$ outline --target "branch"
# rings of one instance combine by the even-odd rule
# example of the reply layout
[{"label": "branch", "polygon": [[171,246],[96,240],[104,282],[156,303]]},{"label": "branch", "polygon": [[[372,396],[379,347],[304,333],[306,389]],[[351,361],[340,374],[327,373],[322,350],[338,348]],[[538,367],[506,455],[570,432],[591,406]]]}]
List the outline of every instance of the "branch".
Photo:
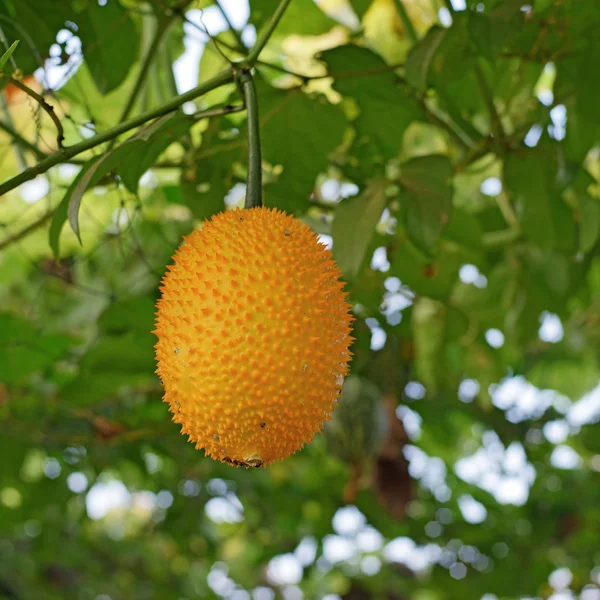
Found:
[{"label": "branch", "polygon": [[45,98],[15,78],[9,77],[4,78],[10,83],[25,93],[38,102],[43,110],[49,115],[56,127],[57,131],[57,144],[59,148],[63,148],[64,132],[62,124],[52,106],[46,102]]},{"label": "branch", "polygon": [[35,221],[21,230],[0,241],[0,250],[1,250],[15,242],[20,240],[44,225],[54,214],[54,208],[45,213]]},{"label": "branch", "polygon": [[287,8],[291,2],[291,0],[281,0],[278,6],[266,27],[259,37],[248,55],[246,62],[250,65],[254,64],[273,33]]},{"label": "branch", "polygon": [[233,77],[233,71],[230,67],[216,76],[184,94],[179,95],[163,105],[145,112],[106,131],[66,148],[61,149],[15,177],[0,185],[0,196],[43,173],[59,163],[64,162],[85,151],[89,150],[149,121],[173,111],[183,104],[232,81]]}]

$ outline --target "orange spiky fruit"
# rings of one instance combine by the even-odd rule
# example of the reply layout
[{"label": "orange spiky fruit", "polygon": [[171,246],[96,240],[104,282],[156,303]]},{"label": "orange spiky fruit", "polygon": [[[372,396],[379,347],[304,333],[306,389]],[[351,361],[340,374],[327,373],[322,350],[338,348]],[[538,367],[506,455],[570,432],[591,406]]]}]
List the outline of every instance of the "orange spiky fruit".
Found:
[{"label": "orange spiky fruit", "polygon": [[212,458],[235,465],[262,466],[287,457],[311,441],[333,412],[349,365],[352,317],[340,277],[341,273],[332,256],[307,225],[280,211],[262,207],[222,212],[188,236],[175,254],[161,285],[162,296],[157,305],[156,350],[159,374],[174,421],[182,425],[182,432]]}]

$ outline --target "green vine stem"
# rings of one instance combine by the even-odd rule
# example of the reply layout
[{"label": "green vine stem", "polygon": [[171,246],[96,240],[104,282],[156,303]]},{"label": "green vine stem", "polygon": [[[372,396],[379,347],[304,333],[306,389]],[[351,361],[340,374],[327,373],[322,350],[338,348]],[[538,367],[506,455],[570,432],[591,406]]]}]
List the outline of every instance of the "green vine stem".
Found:
[{"label": "green vine stem", "polygon": [[243,69],[239,76],[239,82],[243,92],[245,100],[247,112],[248,132],[248,147],[249,145],[247,187],[245,204],[245,208],[257,207],[262,206],[262,165],[260,135],[260,126],[258,108],[257,95],[253,77],[249,70]]},{"label": "green vine stem", "polygon": [[[162,105],[123,122],[105,131],[71,146],[61,148],[32,167],[26,169],[16,176],[0,184],[0,197],[24,183],[47,171],[51,168],[101,144],[115,140],[118,136],[151,120],[174,111],[187,102],[235,80],[234,67],[228,67],[216,76],[186,93],[179,95]],[[255,89],[250,71],[258,59],[260,54],[272,35],[291,0],[281,0],[273,14],[240,68],[240,81],[246,98],[250,135],[249,178],[248,186],[249,192],[249,200],[259,206],[262,201],[260,148],[258,114]],[[62,126],[59,122],[57,126],[59,140],[62,141]],[[46,103],[42,106],[47,110],[52,108]]]},{"label": "green vine stem", "polygon": [[177,96],[163,105],[141,114],[110,129],[76,144],[59,150],[15,177],[0,185],[0,196],[43,173],[59,163],[66,162],[77,155],[108,141],[155,118],[162,116],[177,109],[186,102],[194,99],[233,80],[233,71],[230,67],[221,73],[186,93]]}]

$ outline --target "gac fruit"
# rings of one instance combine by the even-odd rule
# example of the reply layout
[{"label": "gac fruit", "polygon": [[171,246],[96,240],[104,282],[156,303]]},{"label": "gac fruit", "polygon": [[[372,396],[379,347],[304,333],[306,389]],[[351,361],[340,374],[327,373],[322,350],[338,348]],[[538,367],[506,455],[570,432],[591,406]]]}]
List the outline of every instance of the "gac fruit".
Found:
[{"label": "gac fruit", "polygon": [[190,234],[176,252],[162,283],[155,328],[157,368],[174,421],[182,425],[181,431],[211,458],[238,466],[257,467],[285,458],[309,443],[331,417],[349,367],[352,318],[340,272],[330,253],[306,224],[280,211],[262,207],[222,212]]}]

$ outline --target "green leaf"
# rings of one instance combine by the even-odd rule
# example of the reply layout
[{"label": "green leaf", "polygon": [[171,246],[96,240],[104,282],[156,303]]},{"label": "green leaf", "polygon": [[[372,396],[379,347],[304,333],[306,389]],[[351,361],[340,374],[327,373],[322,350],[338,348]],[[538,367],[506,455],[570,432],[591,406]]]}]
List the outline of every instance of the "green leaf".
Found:
[{"label": "green leaf", "polygon": [[257,80],[257,87],[260,116],[263,159],[275,166],[282,166],[283,170],[276,182],[265,187],[265,205],[276,206],[292,214],[305,211],[308,204],[308,199],[314,187],[317,175],[327,170],[330,153],[340,145],[348,123],[339,108],[327,102],[321,97],[311,98],[298,89],[282,92]]},{"label": "green leaf", "polygon": [[[294,0],[288,7],[275,31],[274,36],[279,37],[293,33],[299,35],[320,35],[330,30],[336,23],[329,18],[318,6],[313,0]],[[273,14],[279,3],[279,0],[253,0],[250,4],[251,9],[249,22],[255,26],[258,34]]]},{"label": "green leaf", "polygon": [[62,387],[58,394],[60,400],[63,404],[80,407],[90,406],[103,401],[115,395],[121,387],[126,386],[130,389],[137,385],[147,382],[148,378],[147,374],[122,371],[113,372],[105,371],[91,374],[87,373],[82,374]]},{"label": "green leaf", "polygon": [[403,187],[401,198],[402,211],[407,232],[411,238],[417,245],[426,250],[432,249],[438,241],[442,231],[449,221],[452,210],[452,198],[453,192],[451,182],[453,171],[451,163],[447,157],[439,155],[431,155],[411,159],[402,165],[399,179]]},{"label": "green leaf", "polygon": [[345,277],[349,279],[355,278],[360,272],[367,258],[366,252],[375,233],[375,229],[388,202],[385,194],[386,182],[382,180],[371,181],[363,194],[342,201],[336,210],[332,226],[333,254]]},{"label": "green leaf", "polygon": [[152,375],[155,366],[153,345],[156,339],[148,332],[139,333],[131,331],[123,335],[113,335],[104,337],[90,349],[80,361],[80,368],[84,372],[97,374],[103,372],[120,373],[134,373]]},{"label": "green leaf", "polygon": [[135,195],[138,191],[139,179],[148,169],[152,167],[161,154],[173,143],[177,141],[188,131],[194,122],[192,118],[184,115],[179,114],[165,120],[159,128],[155,129],[144,139],[145,143],[132,157],[117,168],[117,172],[128,189]]},{"label": "green leaf", "polygon": [[86,2],[83,12],[77,15],[78,35],[82,42],[84,57],[99,91],[103,94],[107,94],[121,85],[126,78],[131,68],[137,62],[139,41],[136,28],[128,13],[117,0],[112,0],[101,6],[95,1]]},{"label": "green leaf", "polygon": [[[443,92],[447,85],[463,77],[470,69],[474,59],[474,55],[470,49],[470,40],[468,30],[468,16],[465,11],[454,14],[452,26],[446,30],[446,35],[436,34],[439,38],[438,46],[429,64],[429,72],[431,80],[435,87]],[[437,41],[435,35],[431,43]]]},{"label": "green leaf", "polygon": [[[510,38],[515,36],[523,26],[524,13],[521,9],[522,4],[521,0],[508,0],[501,3],[488,14],[474,12],[469,15],[468,31],[471,38],[475,43],[480,51],[493,67],[503,47],[510,42]],[[538,6],[536,1],[536,13],[538,10]]]},{"label": "green leaf", "polygon": [[600,238],[600,200],[588,194],[584,194],[581,199],[580,236],[579,248],[581,252],[586,253],[592,250]]},{"label": "green leaf", "polygon": [[46,368],[63,356],[72,342],[70,337],[62,335],[40,333],[26,320],[11,313],[5,312],[0,314],[0,382],[13,383],[18,383],[42,369]]},{"label": "green leaf", "polygon": [[573,265],[565,255],[555,251],[544,251],[531,246],[524,256],[524,261],[527,266],[531,283],[537,287],[540,295],[544,300],[544,304],[540,304],[540,311],[549,305],[553,300],[558,299],[558,306],[551,307],[556,311],[564,309],[559,302],[565,298],[578,273],[577,267]]},{"label": "green leaf", "polygon": [[434,26],[427,32],[426,36],[422,39],[412,48],[407,57],[405,67],[405,75],[408,82],[421,91],[425,91],[428,86],[428,77],[433,59],[438,49],[448,30],[438,26]]},{"label": "green leaf", "polygon": [[203,220],[225,209],[224,198],[234,184],[233,172],[234,164],[244,158],[246,142],[242,135],[234,129],[227,119],[212,120],[202,135],[202,144],[198,151],[198,157],[192,166],[182,171],[179,188],[182,202],[190,208],[194,218]]},{"label": "green leaf", "polygon": [[96,131],[108,129],[118,123],[124,106],[133,90],[139,69],[135,67],[131,70],[125,82],[115,90],[107,94],[101,94],[96,85],[88,65],[84,62],[60,90],[60,94],[70,101],[70,115],[87,124],[92,118]]},{"label": "green leaf", "polygon": [[571,252],[576,246],[577,237],[573,213],[561,198],[561,191],[557,183],[558,167],[552,158],[543,149],[550,149],[544,145],[533,150],[509,154],[505,160],[504,169],[505,181],[517,206],[523,233],[542,248],[549,249],[555,248]]},{"label": "green leaf", "polygon": [[[212,78],[229,66],[229,63],[224,56],[213,48],[207,46],[205,52],[203,52],[198,65],[198,82],[202,83]],[[227,103],[228,100],[235,88],[234,84],[229,84],[213,90],[203,96],[201,100],[204,106],[213,106]],[[221,33],[214,38],[214,45],[218,45],[220,41],[227,45],[237,46],[237,40],[230,30]]]},{"label": "green leaf", "polygon": [[557,85],[561,84],[559,78],[566,78],[572,82],[574,95],[565,104],[567,111],[567,128],[566,137],[564,141],[568,156],[571,160],[579,162],[583,160],[590,148],[600,141],[600,127],[597,110],[600,103],[600,80],[596,77],[590,77],[588,73],[594,73],[600,60],[600,43],[597,39],[593,38],[573,59],[566,61],[565,65],[561,65],[557,79]]},{"label": "green leaf", "polygon": [[64,27],[66,21],[72,18],[72,10],[67,2],[48,2],[44,0],[3,0],[0,4],[0,21],[5,39],[18,39],[23,41],[14,51],[13,58],[24,75],[29,75],[43,65],[43,60],[48,54],[50,46],[55,42],[58,31]]},{"label": "green leaf", "polygon": [[443,359],[447,322],[447,309],[441,302],[425,298],[419,298],[414,305],[411,322],[414,341],[415,370],[418,377],[431,394],[435,394],[446,370]]},{"label": "green leaf", "polygon": [[481,255],[453,242],[441,241],[438,254],[432,257],[425,254],[413,243],[404,228],[399,228],[393,253],[389,258],[391,265],[389,275],[398,277],[404,285],[408,286],[418,294],[442,301],[446,301],[455,286],[459,281],[459,268],[465,264],[481,264]]},{"label": "green leaf", "polygon": [[451,240],[465,247],[476,251],[482,248],[482,227],[476,216],[464,210],[455,208],[451,212],[450,221],[443,231],[442,236],[444,239]]},{"label": "green leaf", "polygon": [[148,297],[142,296],[114,302],[102,313],[98,319],[97,324],[100,331],[109,334],[114,334],[123,333],[127,331],[134,331],[140,333],[147,333],[151,331],[154,325],[154,319],[155,303]]},{"label": "green leaf", "polygon": [[0,58],[0,69],[3,69],[6,64],[16,49],[20,41],[21,40],[16,40],[6,51]]},{"label": "green leaf", "polygon": [[586,253],[591,251],[600,237],[600,199],[596,196],[590,193],[591,186],[595,185],[596,181],[587,170],[583,169],[578,174],[571,188],[567,193],[572,195],[577,206],[579,237],[579,252]]},{"label": "green leaf", "polygon": [[59,259],[60,255],[60,235],[68,216],[69,203],[75,189],[79,186],[81,181],[86,174],[101,157],[99,156],[92,159],[82,167],[78,174],[69,187],[63,199],[58,206],[53,216],[49,230],[49,244],[53,252],[55,259]]},{"label": "green leaf", "polygon": [[591,357],[584,359],[580,356],[570,358],[549,357],[541,360],[528,372],[527,377],[532,384],[542,389],[551,389],[563,394],[575,402],[597,385],[600,378],[600,370],[596,361]]},{"label": "green leaf", "polygon": [[168,114],[143,127],[131,137],[116,148],[107,152],[99,158],[94,158],[85,165],[80,174],[67,191],[68,203],[67,215],[73,230],[81,242],[79,230],[79,210],[83,196],[89,187],[97,184],[101,178],[111,172],[125,160],[129,160],[129,169],[125,171],[128,178],[128,184],[137,189],[138,174],[142,169],[146,170],[147,161],[154,158],[154,153],[162,148],[164,141],[161,137],[166,136],[167,145],[190,126],[192,119],[181,115],[172,116]]},{"label": "green leaf", "polygon": [[[412,94],[408,86],[402,83],[392,71],[386,71],[387,66],[382,58],[370,50],[352,45],[345,45],[323,52],[320,58],[326,63],[328,71],[334,78],[333,87],[342,95],[354,98],[360,111],[355,121],[356,130],[360,137],[370,140],[387,158],[397,155],[401,148],[404,131],[411,122],[422,117],[422,111],[413,99]],[[382,72],[361,77],[354,74],[373,70]]]}]

